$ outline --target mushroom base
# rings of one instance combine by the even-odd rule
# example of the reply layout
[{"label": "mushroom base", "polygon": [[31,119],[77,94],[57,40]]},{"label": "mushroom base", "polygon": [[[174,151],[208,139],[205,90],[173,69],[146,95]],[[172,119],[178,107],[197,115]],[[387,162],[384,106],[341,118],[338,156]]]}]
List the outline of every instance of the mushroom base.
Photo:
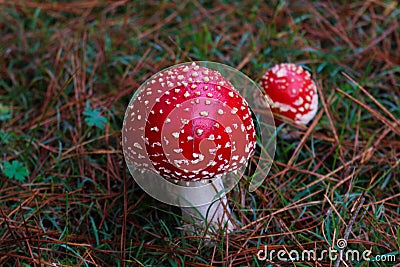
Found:
[{"label": "mushroom base", "polygon": [[[208,192],[206,197],[210,199],[210,204],[194,207],[182,207],[182,216],[184,221],[190,224],[190,226],[185,228],[188,230],[196,232],[196,231],[216,233],[221,231],[221,229],[229,232],[234,229],[234,225],[232,221],[232,215],[226,195],[221,193],[225,188],[221,178],[215,178],[216,180],[213,192]],[[204,182],[191,182],[189,186],[195,187],[204,185]],[[182,181],[180,185],[188,186],[186,182]],[[189,198],[195,199],[200,196],[193,195]],[[190,202],[192,200],[188,199],[186,201]],[[220,195],[224,195],[222,197],[218,198]],[[206,196],[202,195],[202,199]]]}]

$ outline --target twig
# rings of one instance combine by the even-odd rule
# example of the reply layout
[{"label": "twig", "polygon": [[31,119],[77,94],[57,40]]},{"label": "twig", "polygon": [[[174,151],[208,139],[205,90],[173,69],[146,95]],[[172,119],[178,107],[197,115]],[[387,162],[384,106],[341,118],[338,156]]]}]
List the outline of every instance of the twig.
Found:
[{"label": "twig", "polygon": [[[356,202],[354,205],[353,209],[354,211],[354,207],[357,207],[350,220],[345,230],[343,237],[343,239],[347,242],[349,236],[356,219],[357,215],[358,215],[365,200],[365,197],[361,196]],[[343,249],[342,251],[341,249],[340,256],[336,261],[334,267],[338,267],[341,262],[343,261],[342,256]]]}]

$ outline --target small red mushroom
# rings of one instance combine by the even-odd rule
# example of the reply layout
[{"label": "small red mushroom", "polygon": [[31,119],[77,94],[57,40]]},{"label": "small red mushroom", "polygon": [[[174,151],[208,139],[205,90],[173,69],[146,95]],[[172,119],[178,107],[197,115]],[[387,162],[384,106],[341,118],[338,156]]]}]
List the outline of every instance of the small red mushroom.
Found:
[{"label": "small red mushroom", "polygon": [[[282,63],[274,66],[268,70],[262,78],[260,82],[261,87],[265,90],[265,94],[269,98],[272,111],[276,114],[280,115],[300,124],[308,124],[314,117],[318,108],[318,99],[316,86],[309,72],[305,70],[300,66],[288,63]],[[277,123],[280,123],[279,119],[277,119]]]},{"label": "small red mushroom", "polygon": [[[151,169],[163,177],[175,180],[192,182],[216,178],[245,166],[254,151],[256,143],[256,134],[251,113],[248,104],[228,80],[223,77],[220,73],[193,63],[189,65],[181,65],[154,75],[136,95],[135,101],[131,102],[127,110],[122,133],[124,152],[127,162],[132,163],[137,167]],[[226,204],[226,198],[216,211],[213,221],[225,222],[229,219],[223,211]],[[199,207],[205,218],[211,209],[207,207]],[[188,197],[196,198],[200,196],[193,195]]]}]

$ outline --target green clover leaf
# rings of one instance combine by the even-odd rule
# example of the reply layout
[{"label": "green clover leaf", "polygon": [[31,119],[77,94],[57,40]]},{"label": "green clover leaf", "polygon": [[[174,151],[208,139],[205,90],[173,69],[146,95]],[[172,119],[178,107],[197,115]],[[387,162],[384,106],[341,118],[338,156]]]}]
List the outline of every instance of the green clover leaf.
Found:
[{"label": "green clover leaf", "polygon": [[4,163],[4,167],[3,171],[7,178],[14,179],[18,181],[23,182],[25,181],[29,173],[26,168],[23,164],[16,160],[13,160],[11,163],[7,162]]}]

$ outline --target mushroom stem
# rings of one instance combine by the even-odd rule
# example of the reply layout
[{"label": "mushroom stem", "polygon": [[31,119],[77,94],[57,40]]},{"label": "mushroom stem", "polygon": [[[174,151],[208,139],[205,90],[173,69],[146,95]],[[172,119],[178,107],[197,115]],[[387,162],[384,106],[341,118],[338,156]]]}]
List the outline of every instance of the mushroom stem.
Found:
[{"label": "mushroom stem", "polygon": [[[185,202],[182,208],[182,214],[183,220],[189,223],[192,223],[193,227],[208,232],[217,232],[221,229],[226,229],[227,233],[234,229],[234,225],[232,221],[232,215],[226,195],[223,191],[225,188],[222,179],[220,178],[214,178],[212,187],[210,191],[201,191],[201,196],[195,194],[187,195],[182,202]],[[192,207],[188,207],[188,203],[196,202],[198,198],[207,199],[209,204],[206,204],[202,206]],[[188,187],[195,187],[204,186],[204,182],[199,181],[195,182],[190,182],[188,186],[187,182],[181,181],[181,185]]]}]

